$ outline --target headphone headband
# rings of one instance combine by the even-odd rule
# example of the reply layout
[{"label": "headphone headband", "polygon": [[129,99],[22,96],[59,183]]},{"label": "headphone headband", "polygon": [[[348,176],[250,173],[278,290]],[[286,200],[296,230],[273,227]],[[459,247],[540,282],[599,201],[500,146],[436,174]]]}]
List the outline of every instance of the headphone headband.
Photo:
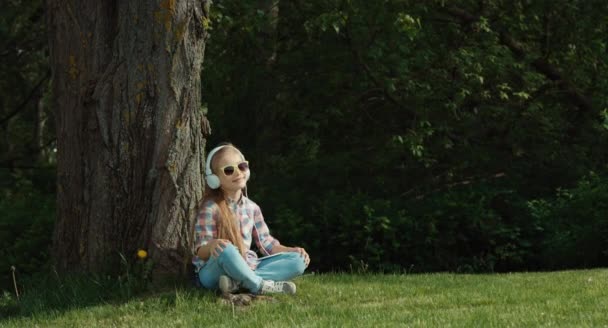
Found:
[{"label": "headphone headband", "polygon": [[215,154],[216,153],[223,148],[228,146],[230,145],[222,145],[216,147],[210,151],[207,157],[206,165],[206,169],[205,171],[206,175],[212,175],[213,173],[211,167],[211,165],[212,159]]},{"label": "headphone headband", "polygon": [[[237,148],[233,146],[228,144],[229,145],[224,145],[218,146],[210,151],[207,157],[205,169],[206,181],[211,189],[216,189],[220,187],[220,181],[218,176],[213,173],[211,166],[213,156],[220,150],[226,147],[231,147],[235,149],[240,154],[242,159],[245,160],[244,155]],[[245,171],[245,179],[248,180],[249,178],[249,171]]]}]

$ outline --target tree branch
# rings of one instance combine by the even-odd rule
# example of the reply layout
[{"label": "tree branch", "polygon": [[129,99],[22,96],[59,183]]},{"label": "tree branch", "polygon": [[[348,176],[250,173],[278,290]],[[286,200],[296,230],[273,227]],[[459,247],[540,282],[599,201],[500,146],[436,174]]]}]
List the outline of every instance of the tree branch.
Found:
[{"label": "tree branch", "polygon": [[[545,59],[541,57],[530,62],[533,68],[550,80],[556,82],[563,92],[568,95],[569,99],[579,108],[579,113],[589,113],[593,111],[592,101],[585,95],[573,84],[563,76],[556,67],[552,65]],[[500,43],[506,46],[514,54],[516,58],[522,60],[527,56],[527,52],[523,44],[519,42],[510,35],[506,29],[502,29],[499,33],[500,39]],[[476,16],[462,9],[455,7],[441,8],[450,15],[459,19],[465,25],[471,24],[479,20],[479,16]]]},{"label": "tree branch", "polygon": [[348,28],[345,28],[345,38],[352,53],[356,61],[361,67],[364,71],[368,77],[378,89],[382,90],[383,96],[390,102],[398,108],[404,111],[411,120],[416,116],[409,110],[387,90],[373,73],[370,67],[363,60],[361,55],[354,46]]},{"label": "tree branch", "polygon": [[[27,155],[22,153],[11,158],[5,159],[0,162],[0,167],[5,168],[35,168],[38,166],[19,165],[15,165],[16,162],[25,158],[26,156]],[[37,147],[33,149],[29,148],[32,152],[39,152],[47,148],[55,143],[57,139],[55,138],[51,138],[53,139],[48,140],[45,144],[39,147]]]},{"label": "tree branch", "polygon": [[[441,191],[453,188],[454,187],[468,185],[474,183],[485,181],[492,179],[497,179],[507,177],[506,173],[502,172],[498,172],[488,176],[474,177],[465,178],[465,180],[459,181],[453,183],[449,183],[438,187],[428,192],[422,194],[416,195],[413,199],[417,200],[421,200],[431,194]],[[406,197],[416,189],[412,189],[408,191],[401,194],[402,197]]]},{"label": "tree branch", "polygon": [[0,119],[0,125],[4,124],[6,122],[16,115],[22,110],[23,110],[40,88],[46,81],[50,76],[50,71],[47,71],[45,75],[41,78],[30,92],[26,98],[11,112],[6,116]]}]

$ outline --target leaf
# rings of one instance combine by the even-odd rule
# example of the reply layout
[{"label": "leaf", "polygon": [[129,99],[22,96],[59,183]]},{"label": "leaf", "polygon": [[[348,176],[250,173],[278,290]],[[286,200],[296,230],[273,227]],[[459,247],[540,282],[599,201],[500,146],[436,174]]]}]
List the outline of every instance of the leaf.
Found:
[{"label": "leaf", "polygon": [[337,35],[338,34],[340,33],[340,26],[336,23],[334,22],[332,25]]},{"label": "leaf", "polygon": [[530,98],[530,94],[526,93],[528,92],[521,91],[519,92],[517,92],[513,93],[513,95],[525,100],[529,99]]},{"label": "leaf", "polygon": [[601,115],[603,119],[602,125],[604,129],[608,130],[608,108],[605,108],[601,113]]}]

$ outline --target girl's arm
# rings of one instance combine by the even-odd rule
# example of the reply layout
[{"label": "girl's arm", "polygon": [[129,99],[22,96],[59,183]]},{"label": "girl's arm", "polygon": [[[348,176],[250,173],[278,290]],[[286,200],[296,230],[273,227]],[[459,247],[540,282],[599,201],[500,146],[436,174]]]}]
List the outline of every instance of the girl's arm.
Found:
[{"label": "girl's arm", "polygon": [[225,247],[232,243],[228,240],[224,239],[213,239],[209,241],[208,240],[207,244],[198,247],[196,254],[201,260],[207,261],[211,255],[217,257]]},{"label": "girl's arm", "polygon": [[308,266],[310,259],[308,254],[303,248],[299,247],[290,247],[281,245],[279,241],[270,235],[268,227],[264,221],[263,216],[260,209],[256,206],[254,213],[254,224],[255,226],[253,232],[254,239],[256,242],[260,250],[264,249],[267,254],[273,254],[281,252],[297,252],[303,257],[306,264]]},{"label": "girl's arm", "polygon": [[194,233],[195,231],[193,253],[204,261],[207,261],[219,244],[226,244],[221,242],[222,240],[215,239],[217,235],[217,231],[216,224],[219,213],[219,210],[214,202],[205,202],[200,212],[195,221],[195,224]]},{"label": "girl's arm", "polygon": [[296,252],[295,247],[290,247],[278,244],[274,246],[273,247],[270,253],[273,254],[281,252]]},{"label": "girl's arm", "polygon": [[273,253],[273,248],[278,245],[280,245],[279,241],[270,235],[268,227],[265,222],[259,206],[255,205],[255,207],[253,210],[253,223],[254,225],[252,233],[253,234],[253,238],[258,248],[264,255],[268,255]]},{"label": "girl's arm", "polygon": [[298,247],[289,247],[278,244],[272,248],[271,254],[282,252],[296,252],[300,254],[304,259],[306,266],[308,266],[310,262],[310,258],[308,254],[305,250],[304,248]]},{"label": "girl's arm", "polygon": [[211,242],[208,243],[208,244],[198,247],[196,254],[199,258],[205,261],[206,261],[209,259],[211,250]]}]

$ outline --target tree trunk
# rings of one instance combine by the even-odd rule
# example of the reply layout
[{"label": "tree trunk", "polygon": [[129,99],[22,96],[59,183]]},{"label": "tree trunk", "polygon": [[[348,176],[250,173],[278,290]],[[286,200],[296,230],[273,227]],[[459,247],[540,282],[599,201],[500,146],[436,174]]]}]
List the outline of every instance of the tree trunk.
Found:
[{"label": "tree trunk", "polygon": [[57,145],[57,221],[54,233],[53,252],[58,269],[96,272],[118,269],[121,253],[128,259],[134,258],[137,249],[146,249],[154,264],[155,273],[183,273],[191,257],[192,229],[198,203],[202,199],[204,166],[203,151],[209,128],[201,108],[200,76],[205,44],[208,3],[200,0],[101,1],[85,0],[47,0],[51,66],[53,71],[53,96],[55,101]]}]

